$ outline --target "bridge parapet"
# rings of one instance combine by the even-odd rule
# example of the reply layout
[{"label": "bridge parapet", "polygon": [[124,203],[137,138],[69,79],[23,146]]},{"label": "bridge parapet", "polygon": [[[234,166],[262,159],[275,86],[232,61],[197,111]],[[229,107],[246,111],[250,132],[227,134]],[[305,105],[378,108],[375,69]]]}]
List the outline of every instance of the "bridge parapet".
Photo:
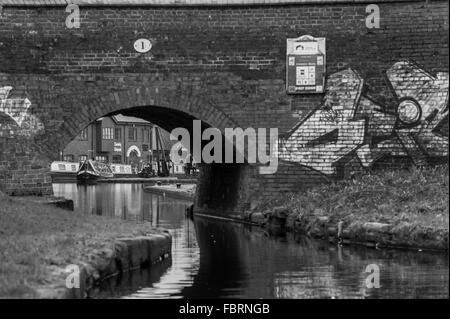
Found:
[{"label": "bridge parapet", "polygon": [[322,4],[326,5],[333,4],[351,3],[355,4],[368,3],[408,2],[423,2],[423,0],[0,0],[0,5],[11,6],[66,6],[71,3],[83,6],[161,6],[181,6],[229,6],[276,5],[305,4]]}]

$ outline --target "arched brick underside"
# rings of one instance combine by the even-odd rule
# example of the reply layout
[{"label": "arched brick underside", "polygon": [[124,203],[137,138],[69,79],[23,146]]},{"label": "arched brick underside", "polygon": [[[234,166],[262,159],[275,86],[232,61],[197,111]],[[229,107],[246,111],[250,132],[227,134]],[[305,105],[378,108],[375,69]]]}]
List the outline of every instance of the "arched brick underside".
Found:
[{"label": "arched brick underside", "polygon": [[236,127],[238,124],[204,98],[192,95],[190,91],[180,93],[180,89],[153,88],[140,87],[122,91],[111,93],[101,97],[95,98],[86,103],[72,106],[74,112],[67,117],[61,127],[58,134],[61,144],[65,145],[69,142],[85,127],[94,120],[106,115],[120,113],[131,116],[139,117],[152,122],[170,132],[173,129],[177,127],[184,127],[188,129],[192,126],[192,120],[196,119],[201,121],[206,126],[217,128],[222,132],[228,127]]},{"label": "arched brick underside", "polygon": [[[105,115],[120,114],[142,118],[162,127],[169,132],[178,127],[182,127],[192,131],[193,120],[201,120],[203,127],[214,127],[224,132],[225,128],[238,126],[235,122],[203,98],[190,94],[190,91],[180,94],[179,89],[167,89],[138,87],[130,90],[111,93],[106,96],[94,99],[85,105],[80,105],[77,112],[63,123],[60,131],[63,135],[62,141],[63,146],[73,139],[83,128],[94,120]],[[214,165],[204,165],[201,169],[202,173],[197,186],[198,191],[195,206],[203,208],[210,208],[223,213],[234,211],[242,205],[238,193],[242,180],[241,175],[245,175],[246,165],[232,165],[218,164]],[[211,188],[211,181],[216,186]]]}]

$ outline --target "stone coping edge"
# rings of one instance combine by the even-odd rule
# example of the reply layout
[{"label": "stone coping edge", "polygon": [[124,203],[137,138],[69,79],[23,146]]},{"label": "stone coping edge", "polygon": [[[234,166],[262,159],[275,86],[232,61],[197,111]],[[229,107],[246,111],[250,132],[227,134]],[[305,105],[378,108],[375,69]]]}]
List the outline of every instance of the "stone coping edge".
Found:
[{"label": "stone coping edge", "polygon": [[80,267],[80,288],[74,288],[70,289],[65,286],[65,279],[67,275],[64,268],[56,267],[52,270],[55,280],[52,284],[50,284],[36,288],[37,298],[42,299],[84,299],[89,297],[89,293],[97,283],[117,275],[130,271],[144,267],[149,267],[171,257],[171,250],[172,238],[168,231],[163,231],[160,233],[143,236],[117,238],[114,243],[112,249],[103,249],[91,255],[89,262],[84,262],[77,265]]},{"label": "stone coping edge", "polygon": [[374,4],[412,2],[426,2],[423,0],[0,0],[0,6],[29,7],[49,7],[66,6],[71,3],[75,3],[82,7],[142,7],[146,6],[161,7],[200,7],[204,6],[209,7],[238,6],[261,6],[265,5],[269,6],[278,5],[293,5],[312,4],[319,5],[342,4]]},{"label": "stone coping edge", "polygon": [[324,239],[334,243],[363,245],[368,247],[379,248],[392,248],[401,249],[439,251],[448,253],[449,247],[449,231],[444,229],[418,228],[414,229],[415,233],[409,233],[407,237],[402,232],[402,225],[396,226],[391,224],[374,222],[356,223],[346,224],[341,221],[334,220],[330,217],[322,216],[302,217],[299,221],[297,216],[290,217],[288,212],[276,209],[269,213],[254,212],[247,214],[246,219],[262,227],[271,229],[276,228],[282,233],[289,232],[303,233],[313,238]]},{"label": "stone coping edge", "polygon": [[193,201],[195,198],[195,193],[193,193],[185,191],[181,191],[173,190],[165,188],[162,188],[158,186],[144,186],[143,188],[145,192],[161,195],[164,195],[173,198],[187,200]]}]

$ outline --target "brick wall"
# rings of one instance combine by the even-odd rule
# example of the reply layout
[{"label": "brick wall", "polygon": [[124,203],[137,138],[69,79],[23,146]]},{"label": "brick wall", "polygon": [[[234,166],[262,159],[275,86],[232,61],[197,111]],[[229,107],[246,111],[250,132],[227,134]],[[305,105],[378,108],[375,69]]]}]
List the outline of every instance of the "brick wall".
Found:
[{"label": "brick wall", "polygon": [[[109,7],[141,7],[145,6],[170,7],[186,7],[193,6],[200,7],[205,6],[209,7],[224,6],[238,6],[247,5],[247,6],[299,4],[327,4],[350,3],[374,3],[369,0],[2,0],[0,3],[7,6],[32,6],[36,7],[61,6],[66,6],[70,3],[75,3],[80,6],[87,7],[91,6],[96,7],[102,6]],[[418,2],[422,0],[378,0],[379,3],[386,2]]]},{"label": "brick wall", "polygon": [[[425,160],[419,155],[447,156],[441,149],[448,139],[448,116],[441,107],[448,91],[448,3],[444,1],[378,1],[381,16],[380,29],[367,29],[365,23],[367,2],[339,1],[306,1],[302,3],[267,5],[246,3],[235,6],[163,6],[154,5],[81,6],[81,29],[65,28],[66,13],[63,6],[32,6],[4,5],[0,15],[0,87],[12,86],[8,98],[28,99],[31,103],[26,112],[29,120],[20,125],[6,117],[0,117],[1,145],[5,148],[19,137],[28,141],[35,162],[44,163],[54,158],[55,150],[69,141],[90,121],[106,114],[126,108],[132,111],[127,115],[138,115],[169,130],[177,126],[188,126],[192,117],[199,118],[210,125],[222,128],[228,126],[276,127],[286,135],[280,157],[290,163],[275,176],[262,176],[257,178],[264,195],[272,195],[320,180],[343,176],[354,170],[366,169],[383,161],[395,163],[395,156],[421,163]],[[327,38],[327,93],[314,95],[286,95],[285,89],[286,39],[306,34]],[[433,98],[417,96],[419,103],[433,103],[425,129],[426,133],[419,142],[409,137],[424,131],[417,124],[399,128],[396,124],[383,128],[390,121],[389,114],[397,112],[401,92],[423,91],[426,83],[431,83]],[[346,100],[348,116],[334,124],[333,130],[322,122],[323,116],[328,120],[341,111],[336,105]],[[153,48],[149,53],[141,54],[134,51],[133,42],[142,37],[152,40]],[[353,97],[346,96],[346,77],[359,78]],[[380,157],[379,146],[384,140],[389,152]],[[2,155],[4,164],[14,160],[14,153]],[[328,144],[337,142],[347,147],[348,151]],[[422,73],[421,80],[414,81],[414,74]],[[303,138],[305,132],[313,134],[313,138]],[[392,142],[393,134],[403,137]],[[434,139],[436,130],[443,139]],[[315,128],[327,127],[323,133]],[[423,143],[430,146],[423,151]],[[242,191],[250,195],[251,189]],[[356,139],[350,138],[358,131]],[[435,123],[439,118],[444,124]]]}]

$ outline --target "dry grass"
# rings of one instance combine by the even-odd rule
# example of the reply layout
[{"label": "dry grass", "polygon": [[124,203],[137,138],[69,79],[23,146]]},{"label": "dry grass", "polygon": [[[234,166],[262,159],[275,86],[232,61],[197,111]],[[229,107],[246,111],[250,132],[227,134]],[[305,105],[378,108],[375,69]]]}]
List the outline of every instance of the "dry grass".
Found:
[{"label": "dry grass", "polygon": [[371,174],[358,177],[354,179],[316,187],[304,193],[289,194],[264,207],[287,206],[297,213],[302,215],[329,216],[349,223],[356,222],[375,222],[388,223],[396,225],[403,223],[448,230],[449,226],[449,176],[448,165],[424,168],[413,168],[406,170],[388,170],[375,172]]},{"label": "dry grass", "polygon": [[120,236],[139,235],[155,232],[148,223],[142,223],[108,219],[103,217],[82,215],[48,206],[34,204],[20,199],[10,198],[0,193],[0,298],[14,298],[35,297],[33,287],[51,282],[50,267],[55,265],[63,267],[84,260],[95,250],[101,249],[112,245],[114,239]]}]

